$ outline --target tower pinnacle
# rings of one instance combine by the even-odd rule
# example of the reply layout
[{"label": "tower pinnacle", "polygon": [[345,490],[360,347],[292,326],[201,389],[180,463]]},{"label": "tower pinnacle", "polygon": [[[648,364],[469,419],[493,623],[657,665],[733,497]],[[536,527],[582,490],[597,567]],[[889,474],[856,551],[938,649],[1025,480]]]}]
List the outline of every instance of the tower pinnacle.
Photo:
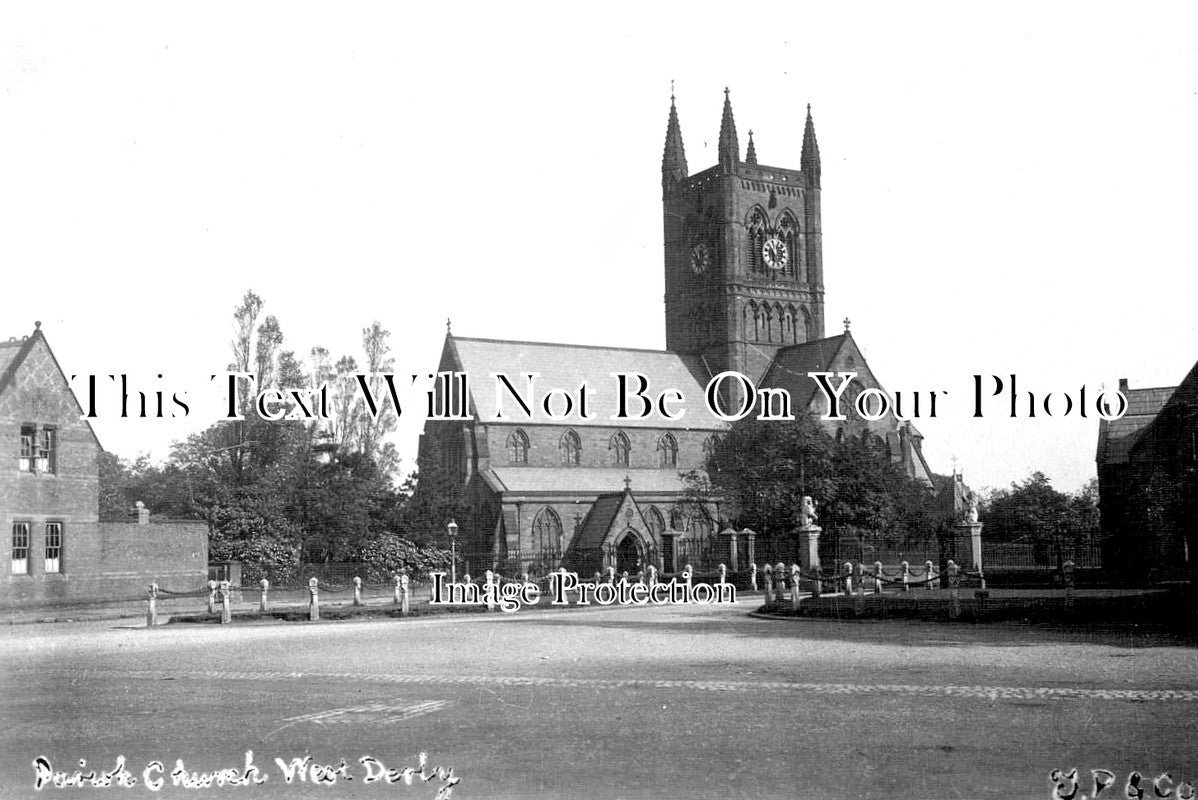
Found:
[{"label": "tower pinnacle", "polygon": [[746,154],[746,163],[755,165],[758,163],[753,137],[753,132],[751,129],[748,133],[749,137]]},{"label": "tower pinnacle", "polygon": [[810,104],[808,104],[801,154],[801,169],[808,177],[814,187],[819,188],[820,184],[820,155],[814,127]]},{"label": "tower pinnacle", "polygon": [[663,190],[668,191],[674,184],[683,180],[688,176],[688,171],[683,142],[675,104],[673,89],[673,82],[671,82],[671,103],[668,120],[667,131],[662,164],[662,172]]},{"label": "tower pinnacle", "polygon": [[730,99],[730,90],[725,87],[725,100],[718,143],[719,165],[722,171],[726,173],[733,173],[739,160],[739,147]]}]

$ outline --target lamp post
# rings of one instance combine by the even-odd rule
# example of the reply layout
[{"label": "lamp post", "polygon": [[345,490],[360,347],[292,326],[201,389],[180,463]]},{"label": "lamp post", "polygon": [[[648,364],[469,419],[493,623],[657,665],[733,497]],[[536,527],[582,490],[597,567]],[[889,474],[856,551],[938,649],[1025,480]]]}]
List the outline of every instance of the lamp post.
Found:
[{"label": "lamp post", "polygon": [[458,533],[459,527],[455,520],[451,518],[451,520],[447,525],[447,530],[451,545],[451,583],[456,583],[456,538]]}]

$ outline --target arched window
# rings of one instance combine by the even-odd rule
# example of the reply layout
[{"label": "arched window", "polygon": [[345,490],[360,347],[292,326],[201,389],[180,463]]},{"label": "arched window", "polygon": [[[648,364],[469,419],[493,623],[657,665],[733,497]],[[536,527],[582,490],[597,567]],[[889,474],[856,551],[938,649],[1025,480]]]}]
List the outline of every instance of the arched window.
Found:
[{"label": "arched window", "polygon": [[788,210],[783,213],[779,228],[779,235],[786,247],[789,257],[785,272],[789,276],[797,278],[801,277],[800,272],[801,268],[798,247],[798,224]]},{"label": "arched window", "polygon": [[529,439],[525,433],[520,429],[516,429],[509,436],[507,440],[507,446],[509,454],[509,461],[513,464],[528,464],[528,459]]},{"label": "arched window", "polygon": [[757,208],[750,215],[747,227],[747,240],[748,250],[746,262],[750,272],[761,272],[764,268],[762,250],[765,240],[766,218],[761,209]]},{"label": "arched window", "polygon": [[711,435],[706,438],[703,443],[703,449],[704,463],[705,465],[714,457],[719,440],[717,436]]},{"label": "arched window", "polygon": [[802,310],[802,314],[804,329],[804,333],[805,337],[803,341],[811,341],[814,339],[813,332],[813,323],[810,314],[805,307]]},{"label": "arched window", "polygon": [[617,431],[611,438],[609,447],[613,452],[614,465],[628,467],[630,462],[630,441],[626,434],[621,431]]},{"label": "arched window", "polygon": [[677,442],[672,434],[666,433],[660,437],[658,442],[659,464],[662,467],[677,467],[678,446]]},{"label": "arched window", "polygon": [[656,539],[660,539],[660,534],[665,528],[665,521],[660,511],[654,506],[649,506],[644,513],[644,517],[647,525],[650,531]]},{"label": "arched window", "polygon": [[562,437],[560,443],[560,448],[562,456],[562,463],[566,465],[580,465],[581,445],[579,437],[573,430],[568,430]]},{"label": "arched window", "polygon": [[538,513],[534,519],[533,525],[532,540],[534,549],[540,552],[553,551],[558,550],[562,532],[562,526],[559,517],[552,508],[544,507]]}]

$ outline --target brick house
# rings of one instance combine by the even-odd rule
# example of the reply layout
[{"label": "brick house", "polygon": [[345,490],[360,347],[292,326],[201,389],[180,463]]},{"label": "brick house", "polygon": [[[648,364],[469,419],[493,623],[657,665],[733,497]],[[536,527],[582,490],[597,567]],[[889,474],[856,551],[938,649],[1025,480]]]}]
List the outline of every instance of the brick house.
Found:
[{"label": "brick house", "polygon": [[1100,524],[1103,538],[1103,562],[1111,567],[1113,576],[1136,582],[1158,579],[1193,578],[1195,549],[1198,544],[1198,363],[1177,387],[1130,388],[1127,379],[1121,379],[1118,386],[1128,402],[1127,414],[1115,421],[1100,421],[1096,456],[1099,485]]},{"label": "brick house", "polygon": [[0,453],[8,454],[0,463],[0,519],[6,532],[0,574],[0,605],[124,597],[142,592],[150,579],[196,588],[206,575],[207,529],[203,523],[189,522],[150,525],[144,512],[137,523],[99,523],[99,457],[102,449],[38,323],[31,335],[0,342]]},{"label": "brick house", "polygon": [[[706,384],[722,372],[742,373],[757,387],[786,389],[795,415],[825,407],[810,371],[852,371],[859,375],[847,399],[866,389],[881,387],[846,325],[843,335],[825,337],[819,151],[809,108],[798,170],[760,165],[751,135],[742,161],[730,100],[726,94],[719,137],[717,165],[693,175],[688,172],[677,110],[671,97],[662,167],[666,351],[466,338],[447,332],[438,369],[470,376],[469,397],[447,397],[448,408],[466,408],[465,419],[427,421],[417,460],[423,472],[435,461],[460,482],[472,511],[469,520],[459,520],[463,544],[475,571],[502,564],[506,568],[544,570],[563,564],[587,572],[607,567],[634,572],[651,564],[668,573],[688,562],[710,568],[722,561],[742,568],[755,558],[751,542],[730,542],[719,498],[694,499],[679,474],[704,468],[708,449],[729,424],[709,412],[704,401]],[[589,420],[498,416],[492,372],[517,380],[534,372],[540,387],[574,392],[584,381],[591,388]],[[849,422],[824,422],[830,436],[858,435],[867,429],[913,477],[931,485],[931,473],[923,457],[919,431],[891,416],[870,422],[850,414]],[[654,390],[677,389],[687,399],[685,417],[611,420],[617,395],[611,372],[641,372]],[[738,398],[730,383],[720,393],[723,409],[732,408]]]}]

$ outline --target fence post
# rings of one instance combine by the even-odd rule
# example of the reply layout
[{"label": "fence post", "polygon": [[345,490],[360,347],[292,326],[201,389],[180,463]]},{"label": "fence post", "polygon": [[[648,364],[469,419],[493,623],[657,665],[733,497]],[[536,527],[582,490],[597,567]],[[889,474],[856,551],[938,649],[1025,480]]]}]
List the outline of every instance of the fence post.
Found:
[{"label": "fence post", "polygon": [[309,617],[309,621],[316,621],[320,619],[319,606],[319,580],[315,577],[311,577],[308,584],[310,594]]},{"label": "fence post", "polygon": [[270,586],[269,580],[263,577],[260,581],[260,605],[259,612],[266,612],[268,609],[268,594]]},{"label": "fence post", "polygon": [[908,561],[905,560],[901,562],[901,574],[902,590],[904,593],[909,591],[910,566]]},{"label": "fence post", "polygon": [[935,575],[932,561],[929,560],[925,562],[925,577],[926,581],[925,585],[926,589],[931,590],[935,588],[939,588],[938,584],[939,582],[938,577]]},{"label": "fence post", "polygon": [[221,580],[220,585],[221,601],[222,605],[221,612],[221,624],[227,624],[231,623],[230,592],[231,583],[227,580]]},{"label": "fence post", "polygon": [[408,616],[410,609],[410,580],[408,575],[405,573],[399,577],[399,589],[401,600],[401,615]]},{"label": "fence post", "polygon": [[772,573],[773,569],[771,565],[767,563],[762,569],[763,575],[763,580],[765,605],[768,609],[773,603],[773,584]]},{"label": "fence post", "polygon": [[692,586],[693,570],[693,566],[687,562],[684,567],[684,573],[683,575],[689,596]]},{"label": "fence post", "polygon": [[156,582],[151,582],[148,588],[148,600],[147,623],[147,627],[154,627],[157,623],[157,602],[158,586]]},{"label": "fence post", "polygon": [[484,586],[484,595],[488,611],[494,611],[496,607],[494,601],[495,591],[493,587],[495,580],[495,573],[491,570],[487,570],[484,574],[485,585]]},{"label": "fence post", "polygon": [[657,581],[657,568],[651,564],[648,568],[648,584],[650,588],[656,585]]},{"label": "fence post", "polygon": [[727,571],[727,566],[723,563],[718,564],[719,579],[719,583],[722,584],[726,583]]},{"label": "fence post", "polygon": [[864,564],[860,562],[857,566],[857,576],[858,580],[856,588],[857,592],[855,599],[855,612],[858,617],[864,615],[865,607],[865,583]]},{"label": "fence post", "polygon": [[624,570],[621,574],[621,582],[628,585],[629,574],[627,570]]},{"label": "fence post", "polygon": [[758,567],[756,563],[750,563],[750,585],[751,591],[757,592],[758,588],[758,582],[757,577],[758,571]]},{"label": "fence post", "polygon": [[960,568],[952,559],[947,562],[948,581],[950,592],[950,600],[949,619],[957,619],[961,613],[959,593],[960,579],[961,581]]},{"label": "fence post", "polygon": [[1073,612],[1074,601],[1075,563],[1071,560],[1067,560],[1062,566],[1062,575],[1065,591],[1065,608],[1067,614]]},{"label": "fence post", "polygon": [[353,606],[361,606],[362,604],[361,590],[362,582],[360,576],[355,576],[353,579],[354,587]]},{"label": "fence post", "polygon": [[846,561],[844,564],[844,573],[843,582],[844,594],[851,597],[853,593],[853,570],[851,562]]},{"label": "fence post", "polygon": [[799,590],[800,568],[798,564],[792,563],[791,568],[791,594],[792,608],[796,613],[799,609]]},{"label": "fence post", "polygon": [[208,613],[212,614],[216,613],[216,598],[217,582],[214,580],[209,580],[208,583],[209,594],[208,599]]},{"label": "fence post", "polygon": [[401,605],[401,592],[400,585],[401,581],[399,573],[393,575],[393,582],[394,586],[393,597],[393,605]]},{"label": "fence post", "polygon": [[874,594],[882,594],[882,589],[883,567],[882,562],[876,561],[874,565],[875,569],[874,588]]},{"label": "fence post", "polygon": [[614,585],[615,581],[615,570],[614,566],[609,565],[607,568],[607,580],[609,584]]}]

